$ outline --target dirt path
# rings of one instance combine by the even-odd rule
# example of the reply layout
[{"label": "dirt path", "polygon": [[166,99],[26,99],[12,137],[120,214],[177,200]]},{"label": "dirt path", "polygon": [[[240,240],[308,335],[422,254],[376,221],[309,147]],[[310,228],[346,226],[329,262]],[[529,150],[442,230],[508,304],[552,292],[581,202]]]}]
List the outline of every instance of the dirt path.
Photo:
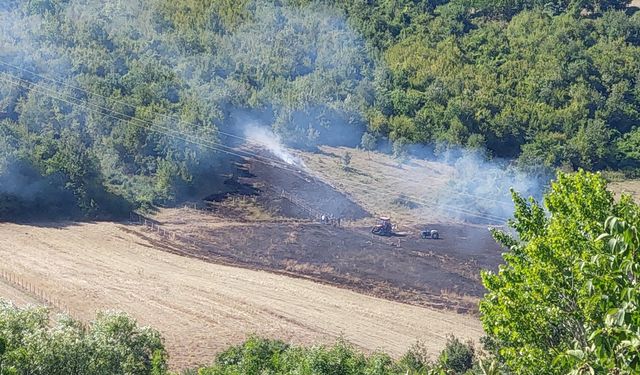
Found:
[{"label": "dirt path", "polygon": [[[179,369],[210,361],[215,353],[231,344],[238,343],[251,333],[280,338],[295,343],[331,342],[341,335],[347,340],[369,351],[380,349],[399,356],[418,339],[423,340],[434,355],[442,348],[448,333],[476,340],[482,335],[481,325],[475,318],[450,312],[421,308],[370,297],[330,286],[268,273],[212,264],[159,251],[120,224],[100,223],[55,227],[0,224],[0,269],[10,270],[24,278],[51,297],[66,303],[74,316],[86,320],[92,318],[96,311],[114,309],[127,311],[143,324],[153,326],[162,332],[171,355],[171,368]],[[0,284],[0,297],[15,298],[15,293]]]}]

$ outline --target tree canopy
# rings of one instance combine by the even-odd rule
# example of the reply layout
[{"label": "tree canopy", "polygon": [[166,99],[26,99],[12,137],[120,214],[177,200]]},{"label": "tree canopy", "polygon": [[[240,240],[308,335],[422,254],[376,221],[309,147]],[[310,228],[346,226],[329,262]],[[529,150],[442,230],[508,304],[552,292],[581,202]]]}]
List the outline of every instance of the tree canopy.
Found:
[{"label": "tree canopy", "polygon": [[509,249],[497,273],[485,272],[482,278],[488,293],[480,304],[481,317],[487,336],[486,347],[513,373],[528,374],[605,373],[631,374],[640,372],[640,297],[637,286],[640,261],[638,254],[640,244],[637,229],[640,222],[640,208],[627,197],[615,203],[611,193],[606,190],[606,183],[601,176],[582,172],[570,175],[560,173],[544,200],[544,207],[532,200],[528,201],[514,193],[516,208],[515,219],[510,223],[517,235],[496,231],[495,238]]},{"label": "tree canopy", "polygon": [[62,316],[52,325],[48,309],[32,307],[22,310],[0,299],[0,375],[34,374],[40,375],[101,374],[107,375],[120,374],[142,375],[151,374],[158,375],[166,373],[166,364],[167,356],[162,339],[156,331],[149,328],[139,327],[135,321],[125,315],[112,313],[99,315],[88,327],[66,316]]},{"label": "tree canopy", "polygon": [[225,157],[219,145],[231,145],[245,122],[259,122],[271,127],[290,145],[307,149],[319,144],[359,145],[364,138],[368,147],[391,142],[399,146],[413,143],[487,150],[488,156],[517,159],[518,165],[592,169],[640,169],[638,150],[640,52],[640,15],[628,7],[628,1],[422,0],[328,1],[305,0],[267,1],[158,0],[144,1],[41,0],[4,2],[0,9],[0,135],[0,215],[49,207],[93,216],[171,201],[197,193],[214,171],[225,167]]}]

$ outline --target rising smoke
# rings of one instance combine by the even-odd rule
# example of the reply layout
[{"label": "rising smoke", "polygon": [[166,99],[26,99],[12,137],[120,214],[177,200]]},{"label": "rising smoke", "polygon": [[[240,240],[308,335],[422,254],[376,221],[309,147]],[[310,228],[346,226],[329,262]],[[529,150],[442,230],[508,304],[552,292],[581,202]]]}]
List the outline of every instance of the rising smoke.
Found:
[{"label": "rising smoke", "polygon": [[248,143],[261,147],[269,151],[273,155],[287,164],[293,166],[306,169],[306,167],[301,159],[293,155],[284,145],[280,137],[269,128],[255,124],[247,124],[244,129],[244,136]]},{"label": "rising smoke", "polygon": [[[70,0],[62,4],[64,21],[77,34],[108,46],[110,51],[79,43],[70,47],[56,40],[55,32],[47,39],[37,33],[45,27],[43,17],[22,12],[18,1],[1,2],[0,7],[0,58],[13,64],[81,87],[84,74],[95,70],[87,62],[106,62],[107,69],[92,73],[100,78],[90,90],[114,80],[127,92],[148,84],[156,88],[155,82],[127,81],[144,69],[172,81],[157,90],[180,90],[180,99],[189,104],[187,113],[174,113],[169,117],[159,116],[153,119],[153,125],[172,129],[188,137],[164,137],[158,146],[165,153],[175,155],[192,174],[206,175],[224,163],[226,155],[205,147],[207,143],[225,139],[215,137],[218,130],[244,135],[251,143],[261,145],[285,163],[303,168],[302,162],[287,151],[287,146],[310,149],[323,144],[356,146],[366,128],[364,109],[374,101],[374,77],[385,70],[367,54],[363,39],[349,27],[344,14],[328,6],[313,2],[306,6],[287,6],[264,0],[255,0],[248,5],[252,15],[234,28],[219,34],[209,27],[198,37],[209,38],[209,44],[201,48],[189,48],[190,35],[181,35],[159,20],[155,8],[161,1],[126,1]],[[508,189],[512,187],[528,195],[540,196],[544,183],[509,167],[507,162],[493,161],[473,152],[458,151],[435,155],[431,148],[410,147],[413,156],[445,163],[455,169],[455,177],[450,180],[449,193],[435,196],[426,188],[421,198],[436,201],[444,215],[467,220],[478,213],[486,217],[509,217],[512,211]],[[116,122],[70,106],[64,113],[70,118],[68,127],[87,128],[106,137],[92,140],[102,174],[111,177],[111,183],[126,185],[137,190],[131,195],[147,195],[149,187],[131,184],[122,168],[123,160],[107,139],[113,129],[119,129]],[[40,181],[26,181],[16,173],[15,153],[5,144],[0,160],[6,179],[0,186],[0,192],[26,194],[31,197],[48,194]],[[46,124],[46,118],[30,117],[19,111],[18,91],[0,83],[0,116],[28,123]],[[23,78],[48,85],[55,91],[62,92],[61,86],[43,81],[27,74],[19,74]],[[104,105],[104,99],[83,95],[83,99]],[[234,114],[258,119],[254,121],[234,121]],[[36,107],[51,108],[53,100],[43,101]],[[17,74],[15,70],[0,66],[0,71]],[[256,90],[248,82],[262,82]],[[125,106],[117,105],[121,111],[131,111]],[[198,140],[199,144],[184,139]]]},{"label": "rising smoke", "polygon": [[507,160],[492,160],[476,150],[457,150],[454,156],[448,155],[435,159],[453,167],[453,174],[447,184],[447,188],[439,195],[438,200],[440,210],[449,217],[473,222],[494,223],[503,223],[513,216],[514,206],[510,191],[511,189],[526,197],[531,197],[540,200],[551,175],[547,173],[536,175],[520,171]]}]

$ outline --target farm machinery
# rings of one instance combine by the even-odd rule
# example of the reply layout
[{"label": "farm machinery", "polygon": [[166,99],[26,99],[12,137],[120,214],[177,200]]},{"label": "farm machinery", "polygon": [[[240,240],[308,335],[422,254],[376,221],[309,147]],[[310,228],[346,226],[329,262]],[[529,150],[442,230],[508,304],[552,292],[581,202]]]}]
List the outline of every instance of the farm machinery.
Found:
[{"label": "farm machinery", "polygon": [[[393,227],[391,221],[389,217],[380,217],[378,220],[378,224],[371,229],[371,233],[382,236],[405,236],[408,234],[405,232],[396,232]],[[422,239],[432,239],[436,240],[439,239],[439,232],[434,229],[426,229],[422,231],[421,230],[420,235]]]},{"label": "farm machinery", "polygon": [[436,240],[439,239],[439,233],[438,231],[434,229],[430,230],[428,229],[424,229],[426,230],[421,231],[421,238],[424,239],[432,239]]},{"label": "farm machinery", "polygon": [[394,235],[394,232],[392,226],[391,221],[389,217],[380,217],[379,220],[378,224],[376,225],[372,228],[371,233],[382,236],[390,236]]}]

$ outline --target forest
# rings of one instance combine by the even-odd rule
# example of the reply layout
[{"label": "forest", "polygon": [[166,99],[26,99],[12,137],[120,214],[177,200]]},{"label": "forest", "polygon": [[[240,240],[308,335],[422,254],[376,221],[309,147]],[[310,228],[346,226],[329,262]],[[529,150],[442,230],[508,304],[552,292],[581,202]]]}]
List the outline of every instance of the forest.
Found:
[{"label": "forest", "polygon": [[89,0],[7,0],[0,7],[0,218],[16,218],[25,213],[46,211],[97,218],[124,214],[134,207],[148,207],[195,195],[212,172],[224,167],[229,151],[247,123],[271,127],[289,146],[312,150],[321,143],[397,150],[412,145],[429,145],[435,154],[459,147],[476,150],[489,158],[506,158],[520,168],[615,170],[634,177],[640,168],[640,85],[640,14],[625,1],[565,0],[354,0],[350,1],[268,0],[101,1]]},{"label": "forest", "polygon": [[[607,183],[600,174],[581,171],[572,174],[559,173],[541,203],[513,193],[516,212],[508,228],[493,231],[494,238],[510,250],[503,254],[504,262],[498,270],[482,272],[482,282],[487,291],[480,303],[480,318],[485,334],[479,346],[450,337],[440,353],[427,352],[424,345],[416,343],[399,359],[382,352],[366,353],[340,339],[333,345],[294,346],[278,340],[252,337],[242,344],[231,346],[213,358],[202,358],[203,368],[183,370],[182,375],[254,375],[275,374],[322,375],[485,375],[512,374],[537,375],[636,374],[640,373],[640,292],[638,288],[640,235],[640,208],[628,195],[616,201],[606,188]],[[0,375],[114,374],[169,375],[164,339],[156,330],[140,326],[125,314],[101,313],[92,322],[78,321],[63,315],[54,317],[46,307],[19,308],[0,300]]]}]

